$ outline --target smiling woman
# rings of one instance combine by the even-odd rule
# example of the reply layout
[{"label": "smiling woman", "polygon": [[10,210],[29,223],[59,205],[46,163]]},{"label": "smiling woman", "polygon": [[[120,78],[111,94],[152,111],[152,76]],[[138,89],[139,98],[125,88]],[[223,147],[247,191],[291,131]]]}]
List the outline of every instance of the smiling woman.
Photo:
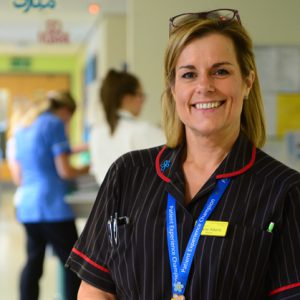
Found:
[{"label": "smiling woman", "polygon": [[[221,10],[220,13],[226,14],[226,19],[218,19],[214,29],[205,24],[215,18],[217,12],[213,10],[213,15],[208,14],[208,18],[200,28],[197,28],[199,17],[197,14],[186,14],[180,15],[180,21],[184,20],[187,22],[179,23],[175,23],[177,26],[169,26],[172,30],[165,58],[165,82],[166,88],[163,99],[163,111],[165,123],[165,129],[169,146],[175,146],[182,141],[185,133],[185,129],[176,112],[177,101],[173,101],[175,88],[178,81],[179,71],[183,72],[182,67],[190,69],[195,73],[185,74],[185,77],[196,77],[193,82],[199,81],[199,75],[202,80],[209,80],[209,86],[219,81],[218,85],[228,85],[224,82],[239,80],[240,85],[243,80],[246,90],[243,99],[248,98],[250,100],[243,102],[240,120],[242,129],[254,144],[260,147],[265,143],[265,127],[261,95],[258,80],[254,80],[257,74],[252,47],[252,42],[245,29],[241,26],[241,22],[237,11],[233,10]],[[197,47],[205,39],[213,42],[208,45],[202,46],[201,50],[206,60],[202,62],[201,56],[197,54]],[[202,70],[196,70],[197,66],[194,62],[202,63]],[[171,25],[178,18],[170,18]],[[200,18],[204,16],[207,17],[206,13],[200,16]],[[203,69],[204,65],[206,67],[205,74]],[[220,89],[213,94],[220,93]],[[178,130],[174,132],[174,125]],[[199,36],[203,37],[199,42]],[[208,88],[215,88],[215,85]],[[223,27],[225,24],[230,26]],[[231,16],[227,14],[231,12]],[[187,57],[191,54],[191,58]]]},{"label": "smiling woman", "polygon": [[[262,103],[251,40],[241,22],[238,11],[231,9],[222,9],[213,11],[181,14],[170,19],[170,36],[165,55],[165,91],[163,99],[164,128],[167,136],[167,145],[155,148],[130,152],[122,156],[112,165],[101,187],[85,228],[66,264],[82,278],[78,299],[133,299],[146,300],[169,299],[177,300],[182,299],[225,300],[299,299],[300,290],[300,223],[300,174],[277,161],[258,148],[264,144],[265,130]],[[114,223],[114,227],[107,232],[107,224]],[[129,220],[124,224],[121,220],[125,217]]]},{"label": "smiling woman", "polygon": [[[211,34],[199,39],[197,39],[189,43],[183,50],[179,56],[176,66],[176,74],[174,83],[172,87],[172,92],[176,105],[176,110],[179,117],[185,126],[185,132],[188,141],[195,135],[207,136],[211,139],[223,140],[232,144],[236,139],[240,130],[240,117],[244,99],[248,97],[254,78],[254,73],[252,70],[247,77],[243,79],[235,52],[234,44],[231,39],[221,34]],[[231,143],[228,139],[232,139]]]}]

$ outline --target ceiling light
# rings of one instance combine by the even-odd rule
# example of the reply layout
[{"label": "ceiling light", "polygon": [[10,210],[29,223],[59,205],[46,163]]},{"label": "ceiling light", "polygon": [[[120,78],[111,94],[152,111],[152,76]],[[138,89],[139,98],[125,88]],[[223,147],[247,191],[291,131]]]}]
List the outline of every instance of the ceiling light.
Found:
[{"label": "ceiling light", "polygon": [[100,5],[95,3],[93,3],[89,5],[88,10],[91,15],[97,15],[100,11]]}]

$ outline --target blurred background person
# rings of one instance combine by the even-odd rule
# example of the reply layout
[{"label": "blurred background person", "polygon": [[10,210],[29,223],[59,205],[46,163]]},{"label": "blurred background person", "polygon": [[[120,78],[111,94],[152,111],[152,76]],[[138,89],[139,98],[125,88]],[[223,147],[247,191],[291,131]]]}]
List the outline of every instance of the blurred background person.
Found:
[{"label": "blurred background person", "polygon": [[127,152],[134,150],[157,146],[165,143],[165,138],[163,132],[160,128],[145,121],[137,120],[140,114],[145,100],[145,95],[140,80],[134,75],[124,71],[118,71],[110,69],[103,80],[100,91],[100,99],[105,115],[106,121],[101,123],[95,124],[91,127],[89,146],[91,158],[91,171],[94,175],[98,183],[101,184],[110,166],[118,157]]},{"label": "blurred background person", "polygon": [[[27,253],[27,260],[22,272],[20,280],[20,300],[36,300],[39,296],[39,280],[42,275],[46,247],[49,243],[62,263],[64,264],[72,247],[78,236],[73,213],[71,208],[64,199],[69,190],[70,183],[77,177],[89,173],[89,167],[85,166],[78,168],[73,167],[70,162],[71,148],[68,140],[67,127],[72,116],[76,109],[75,101],[69,92],[61,91],[50,91],[45,100],[34,103],[32,107],[26,111],[19,121],[16,129],[11,130],[12,134],[8,148],[9,155],[9,165],[14,183],[18,186],[15,196],[16,214],[18,221],[24,225],[27,241],[26,249]],[[68,270],[65,270],[65,295],[67,300],[76,299],[80,280]]]}]

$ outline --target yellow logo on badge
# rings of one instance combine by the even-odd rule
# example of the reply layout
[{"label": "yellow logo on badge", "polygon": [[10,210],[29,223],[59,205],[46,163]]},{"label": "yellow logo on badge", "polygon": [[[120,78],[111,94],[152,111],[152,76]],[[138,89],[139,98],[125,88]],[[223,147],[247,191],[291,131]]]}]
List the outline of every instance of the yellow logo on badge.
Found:
[{"label": "yellow logo on badge", "polygon": [[206,236],[214,236],[225,237],[229,223],[225,221],[208,221],[210,220],[206,221],[202,231],[201,235]]}]

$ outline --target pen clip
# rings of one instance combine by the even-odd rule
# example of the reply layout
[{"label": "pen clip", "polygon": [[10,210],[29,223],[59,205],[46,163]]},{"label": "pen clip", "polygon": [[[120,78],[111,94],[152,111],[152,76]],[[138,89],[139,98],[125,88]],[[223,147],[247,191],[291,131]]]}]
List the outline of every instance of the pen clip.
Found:
[{"label": "pen clip", "polygon": [[111,215],[110,218],[108,222],[107,221],[107,225],[109,240],[112,247],[113,245],[113,229],[112,231],[113,219]]},{"label": "pen clip", "polygon": [[115,215],[113,219],[113,234],[115,245],[117,245],[118,239],[118,215],[116,211],[115,214]]},{"label": "pen clip", "polygon": [[118,244],[118,227],[124,225],[129,224],[129,217],[126,216],[118,217],[118,213],[116,212],[115,211],[114,215],[111,215],[110,218],[107,223],[108,232],[110,244],[113,246]]},{"label": "pen clip", "polygon": [[129,217],[125,216],[121,216],[123,217],[119,217],[118,220],[118,224],[119,226],[129,224]]}]

